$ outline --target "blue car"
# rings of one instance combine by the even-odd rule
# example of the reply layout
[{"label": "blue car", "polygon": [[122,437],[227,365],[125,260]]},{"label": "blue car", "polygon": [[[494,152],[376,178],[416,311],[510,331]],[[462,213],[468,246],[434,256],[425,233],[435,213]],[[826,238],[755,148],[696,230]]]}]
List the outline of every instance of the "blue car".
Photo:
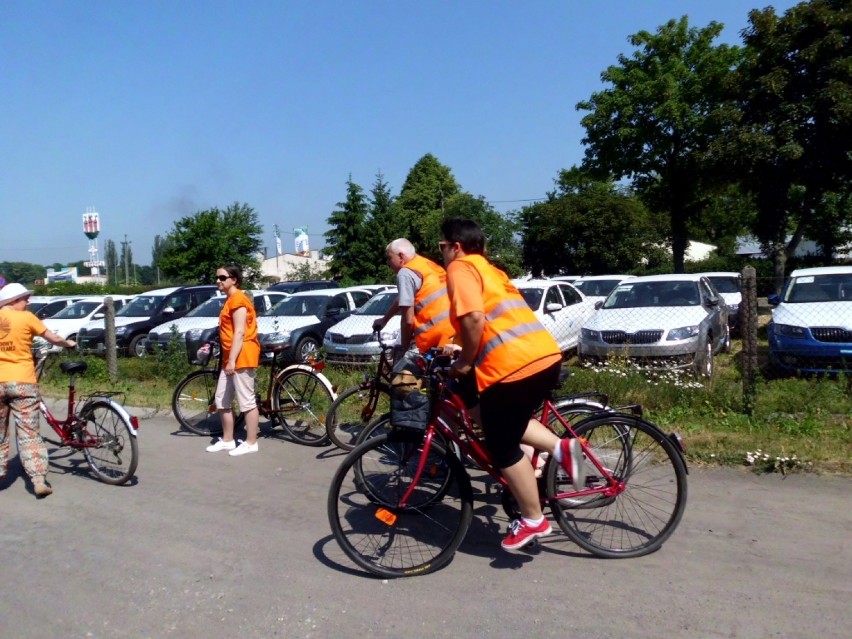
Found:
[{"label": "blue car", "polygon": [[780,295],[770,295],[769,301],[774,307],[768,329],[770,363],[778,370],[790,372],[823,373],[852,372],[852,266],[834,266],[794,270],[785,284]]}]

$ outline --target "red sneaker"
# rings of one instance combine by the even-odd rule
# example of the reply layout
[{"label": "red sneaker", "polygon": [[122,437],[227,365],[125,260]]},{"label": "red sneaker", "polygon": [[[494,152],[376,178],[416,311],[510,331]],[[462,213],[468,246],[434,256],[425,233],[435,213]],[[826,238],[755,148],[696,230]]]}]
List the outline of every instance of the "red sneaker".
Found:
[{"label": "red sneaker", "polygon": [[546,518],[537,526],[531,526],[523,519],[514,520],[510,526],[509,531],[506,537],[501,543],[503,549],[511,552],[519,549],[525,546],[537,538],[546,536],[552,534],[552,528]]},{"label": "red sneaker", "polygon": [[560,464],[563,469],[570,477],[575,490],[581,490],[585,488],[585,461],[580,441],[575,438],[565,438],[560,441],[562,456]]}]

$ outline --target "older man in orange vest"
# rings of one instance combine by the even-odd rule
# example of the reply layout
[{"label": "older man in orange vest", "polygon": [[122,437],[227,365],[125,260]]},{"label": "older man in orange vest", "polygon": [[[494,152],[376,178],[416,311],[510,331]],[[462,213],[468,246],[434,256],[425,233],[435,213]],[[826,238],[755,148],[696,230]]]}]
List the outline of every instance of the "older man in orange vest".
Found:
[{"label": "older man in orange vest", "polygon": [[398,299],[384,316],[373,323],[373,330],[380,331],[391,317],[399,312],[401,316],[400,343],[403,349],[407,349],[413,340],[421,353],[432,347],[442,346],[451,342],[455,332],[449,320],[449,301],[446,288],[446,272],[443,267],[428,259],[417,254],[411,242],[404,238],[398,238],[386,246],[387,262],[397,275]]}]

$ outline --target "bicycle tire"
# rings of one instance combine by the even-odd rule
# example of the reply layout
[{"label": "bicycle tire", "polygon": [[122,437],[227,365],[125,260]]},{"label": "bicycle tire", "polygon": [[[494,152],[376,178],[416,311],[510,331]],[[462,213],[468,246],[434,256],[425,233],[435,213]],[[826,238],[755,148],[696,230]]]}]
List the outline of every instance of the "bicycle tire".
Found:
[{"label": "bicycle tire", "polygon": [[[219,372],[215,370],[204,369],[190,373],[176,386],[172,399],[172,410],[181,427],[190,432],[203,436],[216,436],[222,434],[223,430],[220,416],[215,405],[215,392],[219,376]],[[233,407],[235,428],[239,427],[244,418],[235,400]]]},{"label": "bicycle tire", "polygon": [[[624,558],[639,557],[659,549],[677,527],[685,509],[687,494],[686,468],[683,460],[672,441],[654,425],[633,415],[613,413],[589,417],[574,428],[576,435],[583,440],[589,451],[612,476],[626,484],[622,493],[611,496],[571,497],[572,488],[560,465],[551,459],[546,470],[546,494],[556,520],[566,535],[580,547],[597,556],[609,558]],[[603,486],[604,478],[588,458],[586,464],[586,487]]]},{"label": "bicycle tire", "polygon": [[273,395],[273,410],[279,422],[290,437],[296,442],[310,446],[323,446],[329,443],[325,425],[325,420],[334,398],[329,386],[320,373],[302,368],[288,367],[276,377]]},{"label": "bicycle tire", "polygon": [[[426,574],[437,570],[449,563],[469,528],[473,510],[473,496],[469,477],[458,459],[437,441],[432,442],[424,472],[407,505],[399,508],[398,501],[408,489],[422,451],[423,435],[415,432],[395,432],[367,440],[348,454],[334,475],[328,494],[327,511],[332,533],[342,550],[356,565],[373,574],[387,578],[393,578]],[[433,467],[445,468],[447,472],[437,479],[431,471]]]},{"label": "bicycle tire", "polygon": [[95,477],[102,482],[113,485],[123,485],[134,475],[138,462],[138,443],[132,426],[126,417],[107,400],[95,400],[84,405],[79,414],[81,425],[75,434],[88,465]]},{"label": "bicycle tire", "polygon": [[340,449],[350,451],[354,449],[357,444],[358,435],[376,416],[387,413],[390,409],[390,387],[385,383],[373,384],[368,388],[362,388],[360,384],[341,392],[332,404],[326,417],[326,432],[331,442]]}]

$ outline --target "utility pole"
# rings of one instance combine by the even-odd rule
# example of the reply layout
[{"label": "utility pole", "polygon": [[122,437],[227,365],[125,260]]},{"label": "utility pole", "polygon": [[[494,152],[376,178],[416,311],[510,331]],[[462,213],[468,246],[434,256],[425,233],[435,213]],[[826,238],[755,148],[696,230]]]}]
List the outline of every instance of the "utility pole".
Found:
[{"label": "utility pole", "polygon": [[127,236],[125,233],[124,238],[125,238],[122,243],[123,247],[124,259],[125,285],[127,286],[129,283],[129,266],[128,262],[129,252],[129,245],[133,243],[127,240]]}]

